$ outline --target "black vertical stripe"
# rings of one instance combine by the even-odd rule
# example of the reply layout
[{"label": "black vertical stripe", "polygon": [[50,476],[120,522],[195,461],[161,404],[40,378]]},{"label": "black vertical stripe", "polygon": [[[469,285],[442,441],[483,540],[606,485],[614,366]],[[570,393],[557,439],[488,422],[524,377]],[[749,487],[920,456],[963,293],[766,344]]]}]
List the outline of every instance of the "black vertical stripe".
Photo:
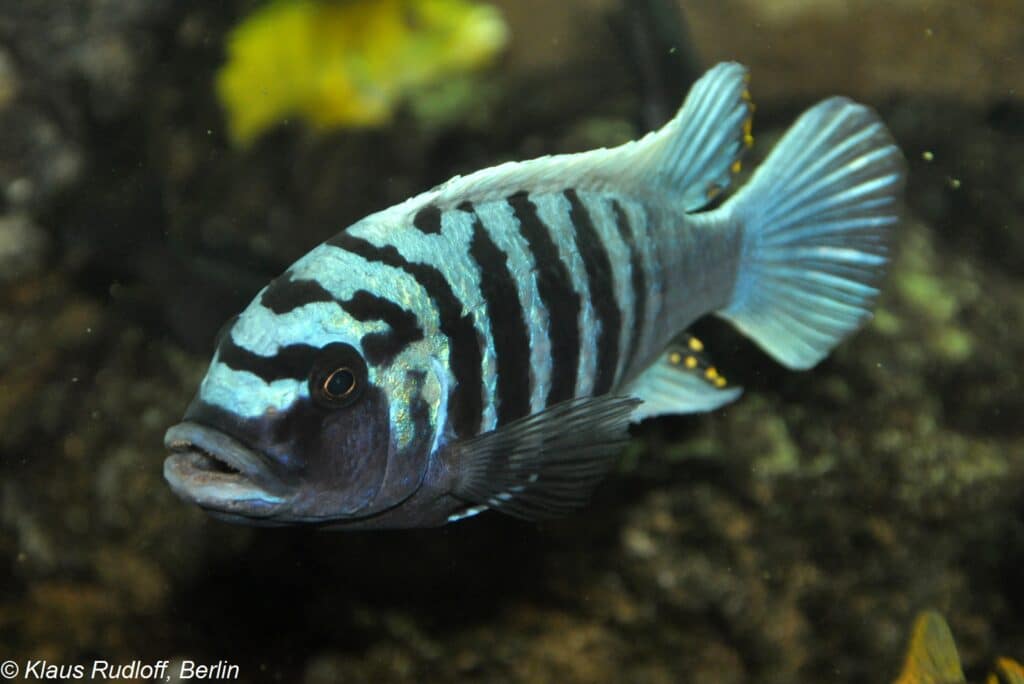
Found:
[{"label": "black vertical stripe", "polygon": [[367,361],[374,366],[388,366],[409,345],[424,338],[423,331],[415,315],[395,303],[364,290],[358,290],[350,300],[338,301],[342,308],[356,320],[362,321],[381,320],[389,326],[389,331],[369,333],[362,337],[361,342]]},{"label": "black vertical stripe", "polygon": [[574,189],[563,192],[570,205],[570,218],[575,229],[576,245],[582,258],[587,276],[590,298],[600,325],[597,343],[597,364],[593,390],[596,396],[609,391],[615,378],[619,353],[619,336],[621,329],[621,314],[614,293],[612,268],[606,247],[592,220],[589,212]]},{"label": "black vertical stripe", "polygon": [[510,196],[507,200],[519,221],[521,233],[526,239],[536,265],[538,292],[548,312],[552,362],[551,386],[547,398],[547,407],[573,397],[579,364],[580,348],[579,316],[581,308],[581,298],[573,287],[569,270],[559,257],[558,251],[546,225],[540,219],[535,206],[524,191]]},{"label": "black vertical stripe", "polygon": [[328,244],[353,253],[368,261],[384,264],[407,272],[423,287],[434,302],[439,314],[441,332],[450,340],[449,365],[455,379],[449,410],[456,437],[474,436],[479,432],[483,407],[482,362],[482,346],[471,315],[462,315],[463,306],[440,271],[429,265],[409,262],[392,246],[378,247],[345,231],[330,240]]},{"label": "black vertical stripe", "polygon": [[[500,426],[530,413],[530,347],[527,324],[519,297],[515,279],[508,265],[508,257],[494,242],[483,225],[479,217],[475,215],[469,254],[479,267],[481,292],[487,308],[497,363],[497,425]],[[474,208],[470,205],[466,208],[472,212]]]},{"label": "black vertical stripe", "polygon": [[612,200],[612,206],[615,216],[615,221],[621,237],[629,249],[634,314],[628,349],[624,350],[626,359],[622,371],[626,372],[635,359],[646,316],[647,297],[644,268],[638,242],[638,237],[624,209],[617,200]]},{"label": "black vertical stripe", "polygon": [[441,230],[442,211],[436,206],[431,204],[421,208],[414,216],[412,225],[425,234],[439,234]]}]

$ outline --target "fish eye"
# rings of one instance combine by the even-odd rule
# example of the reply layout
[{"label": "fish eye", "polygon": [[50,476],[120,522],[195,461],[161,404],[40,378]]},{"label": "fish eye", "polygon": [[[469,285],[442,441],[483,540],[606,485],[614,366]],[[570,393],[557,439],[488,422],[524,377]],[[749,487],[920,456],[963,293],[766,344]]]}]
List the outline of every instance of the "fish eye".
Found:
[{"label": "fish eye", "polygon": [[367,381],[367,371],[365,363],[357,351],[349,345],[336,342],[322,349],[313,365],[309,378],[309,389],[313,400],[323,408],[336,409],[350,405],[359,398]]},{"label": "fish eye", "polygon": [[324,396],[333,401],[337,401],[344,400],[356,390],[357,383],[353,371],[347,367],[342,367],[335,370],[328,375],[324,382],[323,387]]}]

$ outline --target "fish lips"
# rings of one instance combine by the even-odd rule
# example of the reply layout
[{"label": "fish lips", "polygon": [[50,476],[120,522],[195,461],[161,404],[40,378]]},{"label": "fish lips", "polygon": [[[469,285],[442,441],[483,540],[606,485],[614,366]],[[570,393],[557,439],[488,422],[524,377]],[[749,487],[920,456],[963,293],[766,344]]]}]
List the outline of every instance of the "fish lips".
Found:
[{"label": "fish lips", "polygon": [[171,453],[164,462],[164,476],[173,491],[180,497],[224,518],[269,518],[287,509],[296,491],[273,474],[265,456],[221,431],[193,422],[182,422],[167,430],[164,441],[166,447]]}]

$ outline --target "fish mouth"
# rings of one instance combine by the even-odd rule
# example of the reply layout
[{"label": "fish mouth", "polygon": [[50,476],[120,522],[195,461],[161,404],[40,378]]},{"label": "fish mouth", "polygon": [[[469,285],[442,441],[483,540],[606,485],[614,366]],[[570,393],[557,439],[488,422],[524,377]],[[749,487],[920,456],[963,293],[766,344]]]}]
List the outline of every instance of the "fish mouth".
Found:
[{"label": "fish mouth", "polygon": [[194,422],[183,422],[171,427],[165,434],[164,444],[171,453],[164,462],[164,476],[171,488],[180,498],[225,517],[268,518],[283,510],[290,502],[287,485],[272,473],[266,457],[223,432]]}]

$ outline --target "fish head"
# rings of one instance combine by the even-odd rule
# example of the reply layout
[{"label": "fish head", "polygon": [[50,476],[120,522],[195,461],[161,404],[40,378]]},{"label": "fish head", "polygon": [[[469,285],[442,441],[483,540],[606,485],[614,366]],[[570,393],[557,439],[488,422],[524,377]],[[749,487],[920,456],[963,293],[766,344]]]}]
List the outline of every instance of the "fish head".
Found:
[{"label": "fish head", "polygon": [[402,355],[384,362],[365,351],[366,323],[347,317],[334,302],[318,302],[302,306],[293,324],[285,315],[271,319],[257,300],[223,331],[207,373],[182,422],[168,429],[164,443],[171,453],[164,463],[164,476],[175,493],[221,519],[262,525],[350,522],[369,519],[401,504],[421,487],[437,440],[436,430],[441,381],[420,344],[409,344]]}]

